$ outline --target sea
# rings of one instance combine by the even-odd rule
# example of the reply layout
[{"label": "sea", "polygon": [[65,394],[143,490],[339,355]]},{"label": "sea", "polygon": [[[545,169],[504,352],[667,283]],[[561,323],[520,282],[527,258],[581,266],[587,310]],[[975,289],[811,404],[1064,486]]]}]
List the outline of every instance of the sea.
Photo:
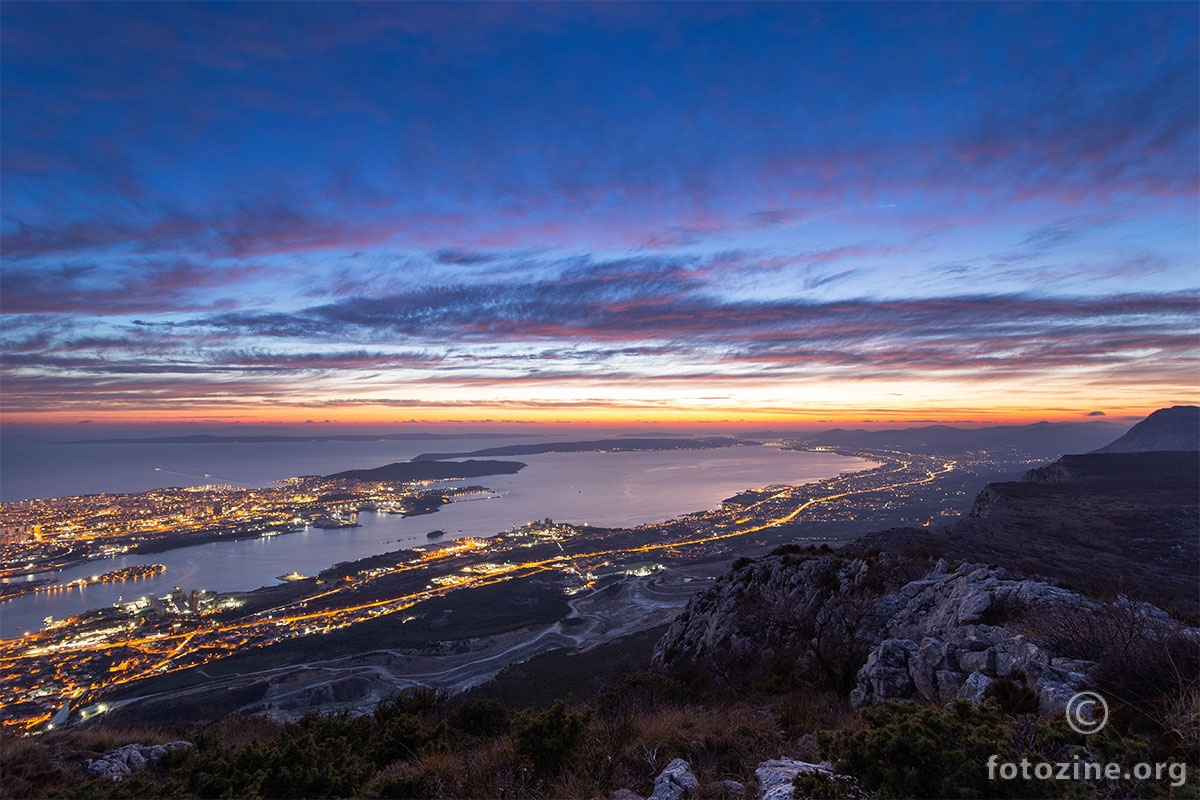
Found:
[{"label": "sea", "polygon": [[[805,483],[874,466],[868,461],[826,453],[789,451],[763,445],[694,450],[561,453],[506,457],[529,465],[517,474],[474,478],[464,483],[486,486],[493,495],[446,505],[434,514],[408,517],[378,513],[360,513],[359,527],[329,530],[310,528],[294,533],[234,542],[213,542],[159,553],[100,559],[49,575],[64,583],[129,565],[165,564],[166,573],[142,580],[28,594],[0,604],[0,639],[40,628],[45,617],[62,618],[140,596],[163,596],[177,586],[185,590],[240,591],[278,583],[280,575],[293,572],[311,576],[332,564],[429,543],[431,530],[446,531],[441,541],[464,537],[487,537],[539,519],[606,527],[626,527],[659,522],[711,508],[743,490],[771,485]],[[259,487],[290,476],[332,473],[411,459],[418,453],[473,450],[515,444],[517,440],[482,438],[465,440],[341,441],[193,444],[5,444],[1,465],[3,500],[83,494],[138,492],[160,487],[218,484]]]}]

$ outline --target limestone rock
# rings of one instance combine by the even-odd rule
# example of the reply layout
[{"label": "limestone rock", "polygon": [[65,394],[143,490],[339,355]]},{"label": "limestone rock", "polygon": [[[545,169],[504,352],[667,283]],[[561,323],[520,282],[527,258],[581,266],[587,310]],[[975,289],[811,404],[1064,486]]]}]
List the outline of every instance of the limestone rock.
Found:
[{"label": "limestone rock", "polygon": [[687,800],[698,797],[700,786],[688,762],[681,758],[676,758],[657,776],[654,782],[654,791],[648,800]]},{"label": "limestone rock", "polygon": [[777,554],[740,566],[726,574],[711,587],[695,596],[659,641],[652,658],[653,669],[662,671],[699,669],[722,682],[736,681],[754,668],[782,659],[796,663],[798,670],[817,669],[812,651],[815,640],[832,641],[850,637],[872,643],[882,640],[884,623],[903,605],[905,597],[877,591],[878,579],[904,558],[886,553],[876,562],[823,554],[801,557]]},{"label": "limestone rock", "polygon": [[985,672],[994,673],[996,666],[996,658],[994,649],[989,648],[981,650],[963,652],[958,655],[956,661],[960,670],[967,673],[978,672]]},{"label": "limestone rock", "polygon": [[[1011,608],[1029,612],[1055,603],[1078,608],[1090,608],[1095,604],[1081,596],[1038,581],[1013,579],[1005,570],[963,563],[952,572],[935,571],[896,592],[905,602],[887,622],[887,635],[870,652],[850,698],[856,706],[891,699],[911,699],[942,703],[957,697],[979,703],[996,677],[1009,677],[1024,684],[1038,696],[1043,713],[1057,714],[1068,697],[1084,683],[1092,663],[1058,659],[1003,622]],[[898,672],[901,665],[905,667],[907,680]],[[1154,614],[1150,606],[1141,613]]]},{"label": "limestone rock", "polygon": [[87,774],[96,777],[105,777],[117,780],[148,767],[157,765],[166,753],[178,750],[189,749],[193,747],[192,743],[181,740],[158,745],[127,744],[93,760],[88,760],[86,767]]},{"label": "limestone rock", "polygon": [[[1035,642],[1022,632],[1022,620],[1036,619],[1045,611],[1052,622],[1059,608],[1087,612],[1101,608],[1085,596],[1039,581],[1018,579],[1002,568],[963,562],[952,569],[944,560],[920,575],[916,562],[885,552],[875,561],[821,553],[772,555],[739,565],[708,590],[694,597],[656,646],[652,665],[660,670],[704,671],[723,683],[754,678],[755,671],[783,661],[805,680],[822,681],[831,662],[858,672],[850,698],[855,706],[895,699],[942,703],[958,698],[980,703],[996,678],[1008,678],[1037,695],[1041,713],[1057,716],[1066,700],[1086,683],[1092,662],[1058,657],[1051,637],[1039,637]],[[1166,613],[1150,605],[1119,599],[1118,608],[1154,628],[1180,627]],[[837,659],[866,652],[865,663],[847,665]]]},{"label": "limestone rock", "polygon": [[981,672],[977,671],[971,673],[966,679],[957,694],[957,699],[966,700],[977,706],[983,702],[987,692],[994,683],[994,679]]},{"label": "limestone rock", "polygon": [[967,677],[961,672],[949,670],[936,670],[935,675],[935,684],[936,688],[935,699],[939,702],[946,703],[955,699]]},{"label": "limestone rock", "polygon": [[759,781],[759,800],[793,800],[794,791],[793,782],[796,776],[803,773],[815,771],[831,776],[833,775],[832,769],[826,764],[815,764],[796,760],[786,757],[763,762],[754,770]]},{"label": "limestone rock", "polygon": [[797,796],[793,782],[797,776],[812,773],[817,774],[840,785],[839,797],[866,797],[865,793],[855,779],[834,772],[827,761],[817,764],[796,760],[785,756],[778,759],[762,762],[755,771],[759,782],[759,800],[803,800],[803,797]]}]

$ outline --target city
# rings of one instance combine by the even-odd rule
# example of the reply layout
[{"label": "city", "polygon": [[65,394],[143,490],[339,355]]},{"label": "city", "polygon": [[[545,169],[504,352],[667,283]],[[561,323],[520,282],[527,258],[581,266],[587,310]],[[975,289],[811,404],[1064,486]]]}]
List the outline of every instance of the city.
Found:
[{"label": "city", "polygon": [[481,486],[440,486],[434,481],[417,481],[403,484],[365,483],[353,479],[306,477],[285,478],[272,487],[253,489],[217,485],[159,489],[139,494],[102,494],[0,503],[0,579],[62,569],[94,559],[130,552],[150,553],[217,540],[228,540],[289,533],[307,525],[330,528],[352,525],[351,515],[362,510],[411,515],[431,513],[453,499],[486,492]]},{"label": "city", "polygon": [[[1021,467],[1019,455],[967,454],[962,460],[883,450],[842,452],[869,460],[875,467],[800,486],[776,486],[744,492],[714,509],[658,524],[623,530],[570,526],[547,520],[483,539],[466,538],[393,552],[326,569],[318,577],[282,576],[284,584],[252,592],[218,595],[196,586],[161,598],[142,598],[50,624],[21,638],[0,640],[0,700],[5,728],[31,732],[98,714],[107,694],[142,680],[184,670],[300,637],[318,635],[400,612],[413,619],[424,603],[451,593],[536,577],[553,577],[563,593],[574,595],[593,589],[601,577],[673,563],[726,561],[792,541],[836,541],[839,529],[858,531],[888,525],[928,525],[939,517],[963,514],[980,476]],[[63,551],[102,553],[145,543],[161,545],[169,536],[221,535],[216,529],[281,532],[303,521],[326,517],[348,518],[361,511],[425,507],[431,497],[443,503],[483,487],[431,487],[425,484],[335,483],[295,477],[268,491],[215,487],[158,490],[141,495],[101,496],[4,504],[6,530],[19,525],[41,528],[29,539],[5,542],[33,570],[61,562]]]}]

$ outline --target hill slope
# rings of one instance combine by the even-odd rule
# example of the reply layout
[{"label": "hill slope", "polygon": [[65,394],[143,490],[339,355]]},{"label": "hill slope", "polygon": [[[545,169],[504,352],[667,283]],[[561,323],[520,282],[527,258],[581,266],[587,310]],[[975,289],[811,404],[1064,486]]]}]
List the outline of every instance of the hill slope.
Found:
[{"label": "hill slope", "polygon": [[1176,406],[1156,411],[1134,426],[1124,436],[1093,452],[1100,453],[1121,453],[1155,451],[1200,451],[1200,406]]},{"label": "hill slope", "polygon": [[870,534],[859,541],[864,546],[896,551],[916,546],[948,558],[990,562],[1028,574],[1045,576],[1073,588],[1098,595],[1126,594],[1130,597],[1191,612],[1200,610],[1200,586],[1196,580],[1200,559],[1200,461],[1194,452],[1076,454],[1027,473],[1021,481],[988,484],[976,499],[970,515],[942,529],[896,529]]},{"label": "hill slope", "polygon": [[1038,458],[1055,458],[1064,453],[1089,451],[1112,438],[1121,429],[1106,421],[1082,423],[1055,423],[1041,422],[1025,426],[998,426],[970,429],[939,425],[887,430],[833,429],[821,433],[798,437],[808,445],[816,445],[859,448],[883,448],[930,454],[956,454],[971,450],[1017,449]]}]

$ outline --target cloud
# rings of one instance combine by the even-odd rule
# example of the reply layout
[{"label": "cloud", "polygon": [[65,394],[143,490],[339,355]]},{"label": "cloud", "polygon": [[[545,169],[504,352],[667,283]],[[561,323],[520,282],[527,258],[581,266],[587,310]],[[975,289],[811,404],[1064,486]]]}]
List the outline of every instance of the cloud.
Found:
[{"label": "cloud", "polygon": [[128,261],[119,266],[84,263],[65,263],[50,269],[17,265],[6,266],[0,302],[0,310],[5,314],[81,314],[85,316],[142,313],[160,313],[172,310],[213,310],[219,303],[197,300],[199,290],[233,286],[263,274],[264,268],[256,266],[219,267],[211,264],[203,265],[185,260],[138,259]]},{"label": "cloud", "polygon": [[485,264],[496,260],[496,256],[487,253],[458,250],[440,250],[433,254],[434,261],[440,264],[469,265]]},{"label": "cloud", "polygon": [[856,300],[818,303],[800,300],[732,302],[705,295],[693,269],[669,262],[602,264],[590,272],[566,273],[559,280],[498,287],[451,286],[377,298],[356,298],[307,309],[297,314],[224,314],[191,320],[189,327],[239,331],[239,335],[302,339],[319,336],[361,341],[435,341],[473,348],[485,342],[561,349],[562,343],[590,343],[608,348],[670,345],[677,357],[693,353],[727,363],[766,363],[782,368],[804,363],[849,366],[856,364],[932,370],[1011,367],[1042,368],[1098,360],[1111,363],[1144,351],[1185,356],[1195,333],[1196,294],[1130,295],[1096,298],[1044,298],[1021,295],[949,297],[888,301]]},{"label": "cloud", "polygon": [[1107,416],[1104,411],[1092,411],[1085,416],[1094,417],[1103,416]]}]

